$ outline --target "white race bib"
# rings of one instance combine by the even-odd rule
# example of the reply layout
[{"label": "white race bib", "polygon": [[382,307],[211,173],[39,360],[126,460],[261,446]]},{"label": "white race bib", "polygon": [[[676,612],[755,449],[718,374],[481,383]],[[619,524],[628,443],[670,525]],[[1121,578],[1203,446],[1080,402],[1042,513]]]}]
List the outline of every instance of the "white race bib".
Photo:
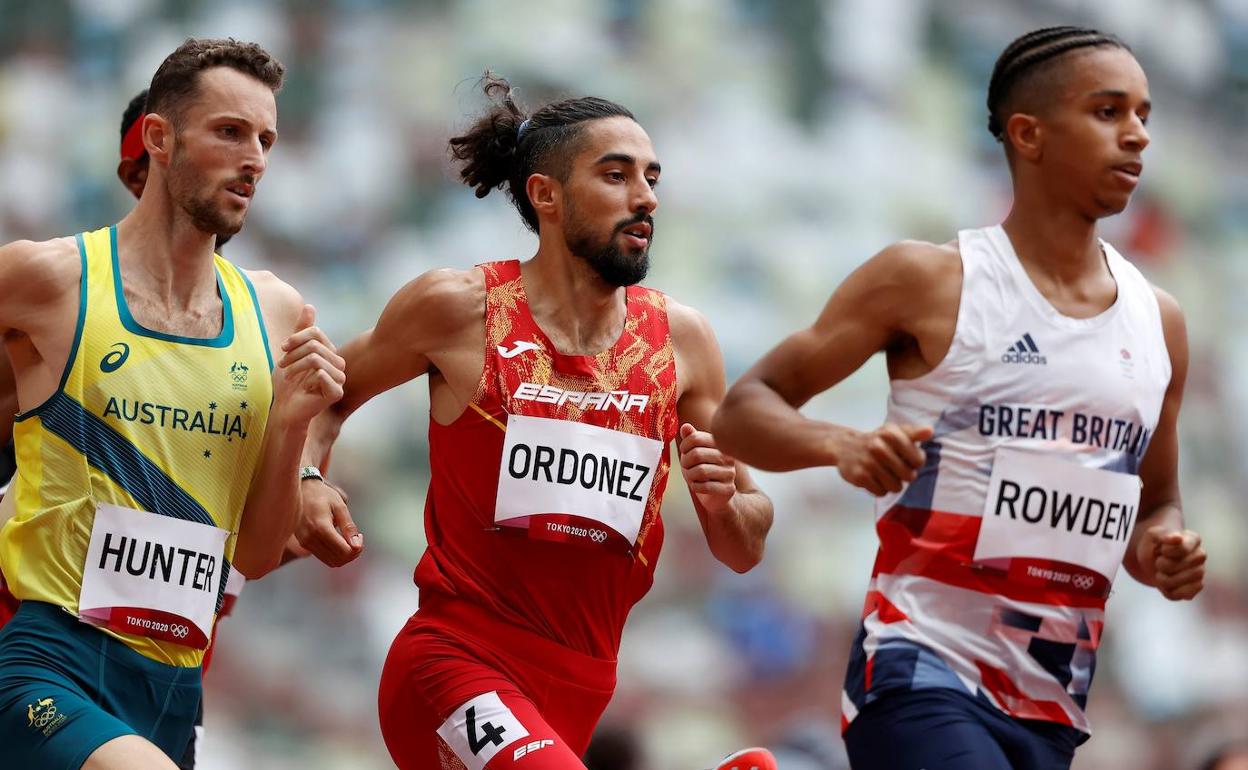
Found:
[{"label": "white race bib", "polygon": [[469,770],[483,770],[496,754],[520,739],[527,737],[529,733],[512,712],[500,699],[495,690],[478,696],[459,706],[436,731]]},{"label": "white race bib", "polygon": [[495,520],[498,525],[528,527],[532,536],[602,544],[609,534],[597,525],[602,525],[633,547],[638,536],[664,445],[658,440],[567,420],[511,415],[508,420],[498,486]]},{"label": "white race bib", "polygon": [[[1080,590],[1090,590],[1093,581],[1108,588],[1122,561],[1138,511],[1141,483],[1136,475],[1084,467],[1061,457],[1001,448],[996,453],[974,557],[977,562],[1001,559],[1031,559],[1037,563],[1027,568],[1032,577],[1059,583],[1068,582]],[[1095,572],[1103,581],[1076,570],[1072,572],[1046,567],[1044,562],[1071,565]]]},{"label": "white race bib", "polygon": [[86,559],[79,602],[80,619],[124,633],[160,639],[200,649],[208,645],[223,569],[225,541],[230,532],[211,526],[100,502],[97,507]]}]

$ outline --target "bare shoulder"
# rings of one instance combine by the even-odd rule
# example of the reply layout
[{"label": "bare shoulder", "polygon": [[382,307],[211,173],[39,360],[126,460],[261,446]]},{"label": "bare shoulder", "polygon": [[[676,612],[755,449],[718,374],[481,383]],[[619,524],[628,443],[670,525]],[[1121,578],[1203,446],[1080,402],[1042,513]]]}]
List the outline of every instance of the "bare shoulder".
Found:
[{"label": "bare shoulder", "polygon": [[697,350],[717,343],[713,330],[708,319],[699,311],[668,296],[666,302],[668,318],[673,341],[679,351]]},{"label": "bare shoulder", "polygon": [[1151,285],[1158,302],[1165,342],[1176,371],[1181,363],[1185,369],[1188,352],[1188,346],[1185,316],[1179,303],[1172,295],[1155,285]]},{"label": "bare shoulder", "polygon": [[872,257],[871,261],[879,271],[908,285],[930,286],[935,282],[961,277],[961,255],[956,241],[941,244],[912,240],[903,240],[890,245]]},{"label": "bare shoulder", "polygon": [[1166,326],[1168,335],[1170,326],[1179,329],[1185,328],[1185,318],[1181,307],[1177,300],[1170,293],[1155,285],[1151,285],[1158,302],[1164,328]]},{"label": "bare shoulder", "polygon": [[908,337],[919,336],[922,328],[935,320],[955,317],[962,286],[961,257],[956,243],[938,244],[919,241],[900,241],[885,248],[870,258],[849,276],[836,291],[816,326],[849,322],[869,325],[892,338],[899,334]]},{"label": "bare shoulder", "polygon": [[411,280],[397,291],[388,304],[383,319],[389,323],[419,322],[419,330],[439,335],[460,330],[466,325],[483,318],[486,301],[485,279],[482,270],[474,268],[469,270],[439,269],[429,271]]},{"label": "bare shoulder", "polygon": [[254,288],[271,337],[283,337],[294,328],[304,303],[302,295],[293,287],[268,270],[243,270],[245,274],[251,282]]},{"label": "bare shoulder", "polygon": [[26,333],[31,333],[66,316],[72,320],[77,303],[82,273],[81,259],[75,238],[70,237],[38,242],[30,241],[16,241],[0,248],[0,294],[5,298],[0,311],[0,329],[16,329]]},{"label": "bare shoulder", "polygon": [[65,237],[42,241],[16,241],[0,247],[0,271],[6,283],[12,283],[12,288],[20,288],[23,292],[77,288],[81,274],[81,259],[75,237]]}]

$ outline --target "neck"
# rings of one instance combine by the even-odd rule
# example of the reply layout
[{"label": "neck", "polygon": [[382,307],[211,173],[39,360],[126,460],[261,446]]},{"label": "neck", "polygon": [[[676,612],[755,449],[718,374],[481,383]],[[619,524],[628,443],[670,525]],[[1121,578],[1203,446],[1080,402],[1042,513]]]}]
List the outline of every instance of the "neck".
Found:
[{"label": "neck", "polygon": [[1096,233],[1096,220],[1079,212],[1067,201],[1059,201],[1044,193],[1040,185],[1015,185],[1015,203],[1002,224],[1020,260],[1028,268],[1047,274],[1061,283],[1072,283],[1105,270],[1104,259]]},{"label": "neck", "polygon": [[170,197],[162,181],[157,178],[150,178],[138,205],[117,225],[118,256],[127,289],[138,292],[173,309],[185,309],[201,303],[208,297],[215,298],[217,293],[213,259],[215,236],[199,230],[185,213]]},{"label": "neck", "polygon": [[626,315],[626,289],[606,284],[584,259],[570,252],[556,225],[550,224],[543,228],[535,257],[521,266],[531,312],[542,328],[564,352],[587,354],[596,353],[608,346],[620,335]]}]

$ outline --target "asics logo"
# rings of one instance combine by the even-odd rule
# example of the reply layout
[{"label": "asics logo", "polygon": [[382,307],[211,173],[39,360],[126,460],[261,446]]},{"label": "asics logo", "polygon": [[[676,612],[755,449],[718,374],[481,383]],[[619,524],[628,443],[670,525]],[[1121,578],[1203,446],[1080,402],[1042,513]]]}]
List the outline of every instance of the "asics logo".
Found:
[{"label": "asics logo", "polygon": [[496,347],[499,355],[506,359],[510,359],[530,350],[538,350],[541,346],[529,341],[518,341],[512,348],[508,349],[500,345]]},{"label": "asics logo", "polygon": [[130,351],[129,346],[125,343],[119,342],[112,346],[113,350],[105,355],[100,362],[100,368],[103,372],[108,373],[114,372],[122,366],[127,359]]}]

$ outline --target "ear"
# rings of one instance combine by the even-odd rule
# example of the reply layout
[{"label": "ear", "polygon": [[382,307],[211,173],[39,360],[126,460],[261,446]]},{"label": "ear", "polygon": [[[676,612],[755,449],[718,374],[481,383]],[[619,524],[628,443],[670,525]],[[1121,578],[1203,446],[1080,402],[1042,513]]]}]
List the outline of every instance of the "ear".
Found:
[{"label": "ear", "polygon": [[558,218],[561,209],[562,199],[562,187],[558,180],[552,176],[538,173],[534,173],[529,176],[526,182],[526,193],[533,208],[540,218]]},{"label": "ear", "polygon": [[1039,161],[1042,155],[1044,133],[1040,121],[1036,116],[1020,112],[1014,112],[1008,119],[1005,127],[1007,140],[1018,157],[1033,162]]},{"label": "ear", "polygon": [[143,117],[142,135],[145,147],[150,157],[160,162],[167,162],[171,156],[175,141],[175,133],[171,121],[158,114],[150,113]]}]

